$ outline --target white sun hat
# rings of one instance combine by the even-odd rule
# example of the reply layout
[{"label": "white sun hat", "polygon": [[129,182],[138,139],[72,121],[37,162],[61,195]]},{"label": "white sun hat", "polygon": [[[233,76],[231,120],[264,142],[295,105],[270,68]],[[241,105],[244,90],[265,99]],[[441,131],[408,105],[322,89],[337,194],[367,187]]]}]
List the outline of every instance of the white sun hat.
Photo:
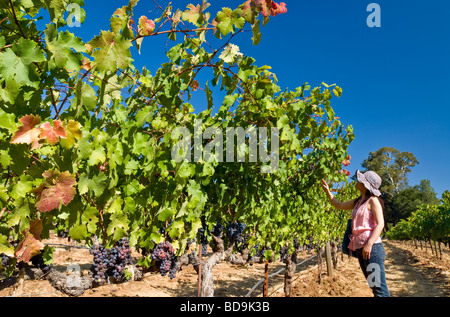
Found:
[{"label": "white sun hat", "polygon": [[364,173],[361,173],[358,169],[356,172],[358,181],[364,184],[364,185],[372,194],[376,196],[380,196],[382,194],[379,190],[382,181],[381,178],[376,172],[372,171],[368,171]]}]

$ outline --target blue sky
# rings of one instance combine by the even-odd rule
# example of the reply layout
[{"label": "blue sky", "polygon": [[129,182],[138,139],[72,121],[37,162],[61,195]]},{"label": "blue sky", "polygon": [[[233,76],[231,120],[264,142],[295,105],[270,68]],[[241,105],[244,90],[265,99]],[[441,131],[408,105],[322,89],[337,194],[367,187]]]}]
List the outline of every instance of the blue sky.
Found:
[{"label": "blue sky", "polygon": [[[344,124],[353,126],[356,138],[350,146],[349,153],[352,157],[352,164],[346,168],[353,174],[367,156],[385,145],[413,153],[419,162],[409,175],[409,185],[416,185],[423,179],[429,179],[439,198],[443,191],[450,188],[450,103],[449,99],[450,75],[450,25],[448,21],[450,10],[450,0],[410,0],[380,1],[358,0],[330,0],[314,1],[284,0],[288,9],[288,13],[272,18],[262,30],[262,40],[258,46],[251,45],[251,32],[235,38],[232,43],[238,45],[245,55],[255,57],[257,65],[270,65],[278,80],[279,87],[293,90],[307,81],[314,87],[322,82],[339,85],[343,90],[342,98],[332,98],[332,106]],[[109,20],[115,9],[127,4],[127,0],[93,1],[85,0],[86,19],[80,28],[69,29],[86,42],[103,30],[109,29]],[[140,55],[133,50],[133,57],[138,68],[145,66],[153,72],[165,61],[164,47],[171,44],[164,35],[144,39]],[[151,19],[159,17],[161,13],[152,0],[141,0],[134,10],[135,20],[144,15]],[[366,20],[370,13],[365,10],[371,2],[376,2],[381,7],[381,28],[371,28],[367,26]],[[215,12],[223,6],[234,8],[245,1],[228,0],[222,1],[211,0],[210,12]],[[202,0],[173,0],[172,7],[184,10],[189,3],[197,4]],[[164,8],[170,1],[157,0]],[[201,110],[203,105],[193,105]]]}]

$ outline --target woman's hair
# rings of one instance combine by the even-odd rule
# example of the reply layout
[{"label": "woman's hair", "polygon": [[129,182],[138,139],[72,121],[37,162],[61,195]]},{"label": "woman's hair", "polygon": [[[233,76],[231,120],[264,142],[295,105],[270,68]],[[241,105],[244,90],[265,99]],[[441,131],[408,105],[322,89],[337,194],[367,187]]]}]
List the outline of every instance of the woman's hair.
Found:
[{"label": "woman's hair", "polygon": [[360,196],[355,200],[354,205],[356,205],[362,198],[362,203],[366,202],[366,201],[372,197],[377,197],[383,209],[384,209],[384,200],[380,197],[373,194],[368,190],[367,190],[364,196]]}]

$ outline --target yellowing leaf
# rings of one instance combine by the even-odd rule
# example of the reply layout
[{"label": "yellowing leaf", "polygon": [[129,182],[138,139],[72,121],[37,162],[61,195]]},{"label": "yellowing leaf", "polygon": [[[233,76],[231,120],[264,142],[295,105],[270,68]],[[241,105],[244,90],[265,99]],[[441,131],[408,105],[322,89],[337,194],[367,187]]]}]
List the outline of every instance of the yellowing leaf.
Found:
[{"label": "yellowing leaf", "polygon": [[113,71],[118,68],[124,69],[129,66],[129,65],[132,60],[130,51],[131,41],[109,31],[102,31],[100,35],[91,40],[89,43],[93,49],[92,55],[95,59],[95,66],[98,71]]},{"label": "yellowing leaf", "polygon": [[67,148],[71,148],[75,143],[75,139],[77,140],[81,140],[82,136],[81,125],[79,122],[73,120],[69,120],[68,124],[65,126],[66,138],[61,140],[60,143],[63,147]]},{"label": "yellowing leaf", "polygon": [[196,24],[200,16],[200,5],[194,6],[193,4],[189,4],[187,7],[187,9],[189,9],[182,13],[182,17],[184,21],[185,20],[191,23]]},{"label": "yellowing leaf", "polygon": [[154,32],[155,28],[155,24],[153,20],[149,20],[146,16],[141,16],[139,20],[139,33],[146,36],[150,35]]}]

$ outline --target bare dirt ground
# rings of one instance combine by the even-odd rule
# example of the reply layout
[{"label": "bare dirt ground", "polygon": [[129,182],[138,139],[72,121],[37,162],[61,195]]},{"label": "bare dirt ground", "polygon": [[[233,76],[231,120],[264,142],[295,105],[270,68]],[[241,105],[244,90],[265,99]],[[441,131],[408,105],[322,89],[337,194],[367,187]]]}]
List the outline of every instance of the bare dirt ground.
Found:
[{"label": "bare dirt ground", "polygon": [[[392,297],[448,297],[450,293],[450,250],[442,245],[443,259],[437,259],[432,255],[429,246],[427,251],[420,249],[405,243],[390,241],[383,241],[386,252],[386,273],[387,283]],[[338,268],[334,270],[332,278],[327,276],[325,260],[322,265],[322,283],[318,283],[319,271],[317,257],[310,259],[313,254],[300,254],[300,261],[308,259],[305,263],[297,267],[297,272],[293,284],[293,296],[300,297],[373,297],[372,293],[359,266],[357,259],[344,256],[339,258]],[[88,290],[81,297],[196,297],[198,291],[197,274],[191,265],[178,272],[176,278],[172,280],[167,277],[163,277],[157,272],[149,272],[145,273],[143,280],[117,284],[108,284]],[[264,274],[264,264],[258,264],[242,267],[222,262],[214,268],[215,282],[215,297],[243,297],[260,281]],[[86,249],[56,247],[54,254],[54,266],[64,270],[69,265],[78,264],[82,270],[88,271],[92,262],[92,257]],[[69,297],[51,286],[47,280],[26,280],[23,285],[23,292],[21,296],[30,297]],[[280,272],[269,279],[269,297],[284,297],[284,272]],[[0,297],[15,296],[15,286],[13,280],[0,277]],[[269,267],[269,274],[276,273],[284,268],[283,263],[271,263]],[[248,296],[253,297],[262,297],[262,283]],[[70,244],[65,239],[53,238],[45,243],[55,243]]]}]

